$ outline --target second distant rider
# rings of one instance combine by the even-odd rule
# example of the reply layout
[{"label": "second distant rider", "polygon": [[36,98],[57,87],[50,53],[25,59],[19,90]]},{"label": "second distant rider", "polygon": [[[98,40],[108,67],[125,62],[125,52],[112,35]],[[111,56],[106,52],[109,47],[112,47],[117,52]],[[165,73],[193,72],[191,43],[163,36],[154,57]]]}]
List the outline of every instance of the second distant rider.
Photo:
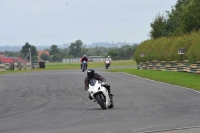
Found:
[{"label": "second distant rider", "polygon": [[81,70],[82,68],[83,61],[86,61],[86,70],[87,68],[88,64],[87,66],[88,59],[85,54],[80,60],[81,64]]}]

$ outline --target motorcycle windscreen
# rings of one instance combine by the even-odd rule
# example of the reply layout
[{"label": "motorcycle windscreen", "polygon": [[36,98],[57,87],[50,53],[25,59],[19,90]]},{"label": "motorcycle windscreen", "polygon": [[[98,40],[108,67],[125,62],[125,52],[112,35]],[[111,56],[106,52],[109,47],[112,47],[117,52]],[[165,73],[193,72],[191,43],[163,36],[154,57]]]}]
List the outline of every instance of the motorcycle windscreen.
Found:
[{"label": "motorcycle windscreen", "polygon": [[93,86],[96,84],[97,80],[95,79],[90,79],[89,83],[92,87]]}]

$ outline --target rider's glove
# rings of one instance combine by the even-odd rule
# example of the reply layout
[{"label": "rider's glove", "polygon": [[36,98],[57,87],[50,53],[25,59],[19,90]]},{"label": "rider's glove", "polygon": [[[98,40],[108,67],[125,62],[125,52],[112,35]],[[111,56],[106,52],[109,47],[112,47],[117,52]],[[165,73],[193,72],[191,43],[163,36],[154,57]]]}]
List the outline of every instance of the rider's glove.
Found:
[{"label": "rider's glove", "polygon": [[104,85],[107,83],[105,82],[100,83],[103,85]]}]

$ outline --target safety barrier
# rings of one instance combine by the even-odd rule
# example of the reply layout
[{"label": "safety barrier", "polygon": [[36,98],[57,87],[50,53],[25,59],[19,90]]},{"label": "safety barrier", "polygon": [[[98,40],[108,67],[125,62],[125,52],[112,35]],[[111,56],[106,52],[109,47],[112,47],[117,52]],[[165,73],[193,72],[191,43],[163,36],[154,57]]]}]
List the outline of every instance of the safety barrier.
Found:
[{"label": "safety barrier", "polygon": [[155,61],[139,62],[138,65],[138,69],[144,70],[145,69],[157,70],[166,71],[178,71],[194,73],[200,73],[200,61],[199,61],[195,63],[189,63],[189,61],[188,60],[184,60],[182,61],[169,61],[171,62],[163,61]]},{"label": "safety barrier", "polygon": [[0,71],[13,70],[30,70],[31,68],[31,63],[1,63],[0,66]]}]

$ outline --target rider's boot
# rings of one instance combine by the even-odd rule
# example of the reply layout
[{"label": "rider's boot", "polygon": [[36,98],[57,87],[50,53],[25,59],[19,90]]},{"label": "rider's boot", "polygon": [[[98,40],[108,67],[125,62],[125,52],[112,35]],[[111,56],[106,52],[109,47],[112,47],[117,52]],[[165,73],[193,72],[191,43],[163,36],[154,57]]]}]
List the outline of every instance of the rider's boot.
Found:
[{"label": "rider's boot", "polygon": [[90,100],[94,100],[93,99],[89,93],[89,96],[88,96]]},{"label": "rider's boot", "polygon": [[114,95],[110,93],[108,94],[111,100],[112,100]]},{"label": "rider's boot", "polygon": [[112,94],[111,93],[110,85],[107,85],[106,87],[108,91],[108,95],[109,95],[111,99],[114,95]]},{"label": "rider's boot", "polygon": [[110,93],[108,95],[111,97],[115,96],[114,95]]}]

